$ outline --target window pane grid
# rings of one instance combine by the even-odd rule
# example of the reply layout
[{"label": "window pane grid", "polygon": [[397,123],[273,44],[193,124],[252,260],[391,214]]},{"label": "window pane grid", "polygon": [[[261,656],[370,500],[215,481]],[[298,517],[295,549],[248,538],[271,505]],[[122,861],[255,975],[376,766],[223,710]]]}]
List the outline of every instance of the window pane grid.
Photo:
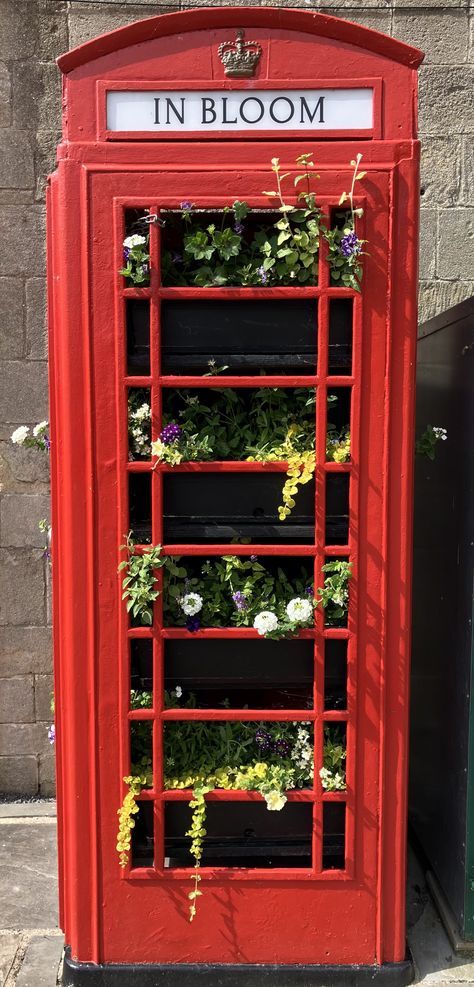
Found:
[{"label": "window pane grid", "polygon": [[[325,545],[325,474],[350,473],[349,518],[356,517],[357,492],[351,463],[357,455],[360,354],[360,296],[350,289],[330,286],[326,242],[321,243],[318,287],[297,289],[298,295],[320,299],[316,374],[295,377],[293,386],[317,387],[315,544],[311,545],[246,546],[232,545],[164,546],[165,552],[187,555],[251,554],[314,557],[315,590],[322,582],[321,568],[328,556],[343,555],[353,560],[356,547],[354,525],[350,520],[348,545]],[[248,710],[216,711],[211,710],[169,711],[163,710],[163,640],[189,636],[183,628],[162,628],[162,596],[154,604],[153,628],[124,626],[124,643],[140,637],[153,639],[153,709],[128,711],[125,717],[132,721],[149,720],[153,722],[153,766],[155,773],[162,764],[162,722],[181,719],[204,719],[305,720],[315,723],[315,788],[288,793],[288,800],[313,801],[313,867],[300,873],[327,878],[327,873],[322,869],[323,805],[332,802],[347,804],[346,821],[346,873],[331,872],[331,879],[349,876],[347,868],[351,857],[352,784],[343,792],[321,792],[318,774],[322,759],[324,722],[347,723],[348,782],[353,773],[353,720],[355,697],[355,592],[351,587],[348,628],[325,627],[321,607],[315,612],[315,628],[302,631],[301,636],[315,639],[314,710],[296,711],[259,710],[250,716]],[[195,296],[215,298],[215,289],[159,288],[159,224],[150,224],[151,287],[143,288],[120,287],[122,326],[125,320],[125,299],[150,300],[150,375],[127,375],[125,358],[120,360],[122,389],[140,386],[151,387],[153,441],[161,429],[161,389],[168,387],[288,387],[292,378],[275,375],[264,377],[233,377],[229,375],[210,380],[197,376],[160,376],[160,306],[163,299]],[[352,373],[346,376],[331,375],[328,370],[329,302],[331,298],[354,298]],[[351,387],[351,462],[345,463],[327,462],[325,446],[328,388]],[[324,710],[324,640],[348,639],[347,675],[348,709],[340,712]],[[158,865],[164,854],[163,806],[165,802],[190,797],[185,791],[162,791],[163,780],[154,776],[154,788],[143,791],[140,801],[154,802],[155,834],[154,867],[133,868],[134,874],[179,876],[179,869],[171,873]],[[126,459],[124,473],[152,472],[152,544],[163,544],[162,496],[163,474],[172,470],[164,464],[152,465],[151,461],[131,462]],[[194,472],[211,472],[214,466],[234,472],[262,468],[260,464],[206,462],[191,464]],[[253,629],[205,628],[202,636],[226,639],[231,636],[254,637]],[[231,802],[235,800],[251,801],[261,797],[251,792],[216,791],[207,798]],[[244,289],[255,297],[294,297],[294,288]],[[219,297],[239,298],[243,289],[219,289]],[[122,517],[128,519],[128,491],[122,483]],[[122,764],[129,765],[129,743],[127,739],[122,754]],[[272,472],[284,471],[284,463],[270,463],[266,468]],[[270,880],[280,873],[276,868],[262,873]],[[181,465],[175,471],[186,472],[190,467]],[[291,876],[299,873],[298,868],[291,868]],[[226,868],[211,868],[227,874]],[[136,548],[147,552],[146,544]],[[251,870],[251,878],[260,872]],[[158,212],[153,205],[149,212]]]}]

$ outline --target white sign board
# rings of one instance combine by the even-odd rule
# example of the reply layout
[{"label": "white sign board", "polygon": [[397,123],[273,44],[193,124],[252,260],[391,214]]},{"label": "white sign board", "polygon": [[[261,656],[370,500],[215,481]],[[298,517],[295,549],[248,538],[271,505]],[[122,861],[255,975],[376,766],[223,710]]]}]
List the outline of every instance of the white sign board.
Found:
[{"label": "white sign board", "polygon": [[107,127],[108,131],[172,133],[206,131],[307,131],[341,130],[347,132],[373,129],[373,90],[369,88],[299,90],[177,91],[107,91]]}]

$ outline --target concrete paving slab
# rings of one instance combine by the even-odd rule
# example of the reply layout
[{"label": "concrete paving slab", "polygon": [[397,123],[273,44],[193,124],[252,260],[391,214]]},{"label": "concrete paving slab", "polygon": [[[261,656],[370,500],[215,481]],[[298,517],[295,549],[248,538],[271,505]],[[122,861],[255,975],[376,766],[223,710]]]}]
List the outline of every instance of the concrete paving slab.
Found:
[{"label": "concrete paving slab", "polygon": [[0,820],[6,818],[25,818],[56,817],[56,802],[52,801],[22,803],[14,802],[0,802]]},{"label": "concrete paving slab", "polygon": [[3,891],[0,901],[0,929],[54,929],[58,923],[57,900],[56,826],[54,819],[46,817],[36,820],[30,819],[22,821],[12,819],[0,820],[0,869]]},{"label": "concrete paving slab", "polygon": [[20,945],[21,939],[20,934],[8,933],[0,933],[0,987],[4,987],[9,974],[12,969],[17,951]]},{"label": "concrete paving slab", "polygon": [[29,941],[21,967],[17,977],[15,987],[55,987],[58,977],[58,972],[62,956],[64,941],[62,934],[57,935],[35,936]]}]

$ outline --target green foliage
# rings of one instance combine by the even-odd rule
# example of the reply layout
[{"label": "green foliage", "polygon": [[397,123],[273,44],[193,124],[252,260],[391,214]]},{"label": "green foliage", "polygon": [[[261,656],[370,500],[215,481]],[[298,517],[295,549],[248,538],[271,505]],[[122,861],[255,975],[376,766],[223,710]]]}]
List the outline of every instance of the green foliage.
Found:
[{"label": "green foliage", "polygon": [[135,234],[125,238],[123,243],[124,253],[124,264],[119,272],[126,280],[128,285],[143,287],[149,285],[150,281],[149,264],[150,258],[148,250],[149,248],[149,235],[147,232],[146,236]]},{"label": "green foliage", "polygon": [[152,607],[154,601],[159,597],[159,592],[156,588],[157,580],[155,570],[163,566],[165,560],[160,557],[161,546],[156,546],[141,554],[137,553],[129,535],[126,544],[121,546],[121,550],[126,550],[128,554],[127,560],[121,562],[118,567],[118,571],[127,570],[122,583],[123,589],[122,599],[127,600],[127,612],[131,612],[133,617],[139,619],[143,625],[151,625],[153,617]]},{"label": "green foliage", "polygon": [[335,217],[337,225],[332,229],[326,231],[325,236],[329,246],[328,253],[328,260],[330,271],[330,285],[354,289],[359,292],[363,273],[363,267],[362,260],[363,252],[353,253],[349,256],[344,256],[341,250],[341,242],[348,234],[355,232],[350,213],[336,213]]},{"label": "green foliage", "polygon": [[323,789],[327,791],[338,791],[345,790],[346,786],[346,773],[345,769],[346,751],[346,745],[345,736],[342,728],[336,724],[333,724],[324,726],[323,768],[320,769],[320,778]]},{"label": "green foliage", "polygon": [[324,586],[318,588],[319,602],[325,611],[325,622],[327,626],[337,626],[346,618],[349,599],[349,582],[352,572],[352,563],[342,560],[333,560],[323,565],[322,570],[325,574]]},{"label": "green foliage", "polygon": [[[273,158],[271,163],[276,189],[264,192],[276,214],[275,220],[257,226],[243,222],[250,211],[247,204],[238,200],[220,212],[220,226],[207,222],[199,211],[192,211],[188,203],[182,211],[183,243],[182,255],[165,249],[162,258],[162,277],[164,285],[232,286],[317,285],[320,236],[325,236],[329,243],[329,261],[332,281],[358,290],[363,266],[353,257],[346,259],[341,255],[340,240],[344,234],[339,230],[328,230],[322,221],[322,215],[311,186],[317,176],[309,153],[297,157],[298,173],[286,172],[282,174],[278,157]],[[351,193],[344,193],[340,201],[350,200],[350,229],[355,231],[355,216],[362,212],[353,208],[353,184],[366,173],[358,172],[358,156],[353,177]],[[292,178],[292,195],[299,188],[294,205],[284,200],[283,183]]]},{"label": "green foliage", "polygon": [[424,456],[432,461],[435,459],[436,451],[436,447],[439,442],[447,440],[447,432],[445,428],[428,425],[425,430],[415,444],[415,451],[416,455]]},{"label": "green foliage", "polygon": [[149,459],[151,455],[151,410],[149,402],[150,392],[143,388],[130,388],[128,394],[128,425],[129,447],[129,460]]},{"label": "green foliage", "polygon": [[[163,613],[165,626],[183,626],[186,622],[186,617],[179,602],[186,593],[198,593],[203,599],[202,609],[198,615],[203,627],[252,626],[255,618],[263,610],[270,610],[278,616],[279,628],[271,637],[281,637],[300,629],[302,625],[288,620],[286,609],[288,602],[296,596],[309,598],[307,590],[313,580],[310,573],[303,565],[291,579],[281,567],[272,566],[270,560],[259,561],[256,557],[234,556],[211,557],[203,563],[199,560],[188,559],[173,571],[167,563],[164,573],[163,594]],[[241,594],[245,604],[245,608],[239,608],[233,598],[235,594]]]},{"label": "green foliage", "polygon": [[[178,422],[182,430],[182,437],[169,445],[154,442],[152,451],[162,461],[174,465],[183,461],[209,460],[288,461],[288,470],[282,493],[282,505],[279,509],[279,520],[286,520],[295,504],[294,498],[299,486],[310,481],[314,472],[315,462],[314,456],[315,436],[314,418],[315,388],[288,389],[263,387],[244,394],[241,389],[223,388],[210,388],[205,395],[182,391],[171,391],[166,394],[163,421],[165,425]],[[332,424],[328,424],[327,460],[344,463],[350,456],[350,434],[347,426],[339,433]],[[332,394],[327,400],[335,400]]]}]

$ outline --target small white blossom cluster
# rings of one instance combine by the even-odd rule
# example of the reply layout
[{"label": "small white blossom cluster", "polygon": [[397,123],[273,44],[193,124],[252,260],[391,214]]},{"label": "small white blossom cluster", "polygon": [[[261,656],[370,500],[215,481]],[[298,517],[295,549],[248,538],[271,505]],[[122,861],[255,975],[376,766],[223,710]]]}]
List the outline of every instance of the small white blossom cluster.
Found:
[{"label": "small white blossom cluster", "polygon": [[287,604],[286,611],[289,619],[293,622],[300,623],[304,623],[311,619],[313,612],[313,608],[310,600],[298,597],[296,597]]},{"label": "small white blossom cluster", "polygon": [[29,434],[29,428],[26,426],[20,426],[12,433],[11,438],[12,443],[19,445],[23,445]]},{"label": "small white blossom cluster", "polygon": [[278,626],[278,620],[275,614],[270,611],[263,611],[255,617],[253,625],[259,635],[263,636],[276,630]]},{"label": "small white blossom cluster", "polygon": [[129,410],[129,434],[131,439],[132,451],[135,455],[150,456],[151,448],[149,438],[149,427],[151,420],[151,410],[149,404],[144,402],[138,408]]},{"label": "small white blossom cluster", "polygon": [[182,687],[178,685],[177,685],[174,691],[175,693],[176,698],[178,698],[178,699],[182,697]]},{"label": "small white blossom cluster", "polygon": [[290,756],[297,768],[307,771],[310,778],[313,779],[314,775],[314,751],[310,725],[303,721],[298,728],[296,741]]},{"label": "small white blossom cluster", "polygon": [[201,611],[203,604],[203,599],[199,594],[192,592],[186,594],[180,598],[179,603],[184,613],[188,616],[193,616]]},{"label": "small white blossom cluster", "polygon": [[327,791],[341,791],[346,789],[346,784],[344,776],[338,771],[334,772],[324,767],[319,772],[322,788]]},{"label": "small white blossom cluster", "polygon": [[[313,612],[313,604],[311,600],[299,597],[295,597],[289,602],[286,608],[286,613],[289,621],[293,624],[305,624],[311,619]],[[272,611],[263,611],[255,617],[253,625],[259,635],[264,636],[277,630],[280,625],[277,617]]]},{"label": "small white blossom cluster", "polygon": [[33,427],[31,435],[29,427],[24,425],[20,426],[12,432],[11,439],[12,443],[19,446],[26,446],[35,447],[43,449],[49,449],[50,443],[48,432],[49,423],[46,419]]},{"label": "small white blossom cluster", "polygon": [[123,247],[130,250],[140,246],[143,246],[146,242],[146,238],[143,236],[138,234],[134,234],[125,238],[123,242]]},{"label": "small white blossom cluster", "polygon": [[437,439],[444,441],[447,439],[447,431],[445,428],[439,427],[433,427],[433,429],[432,430]]}]

